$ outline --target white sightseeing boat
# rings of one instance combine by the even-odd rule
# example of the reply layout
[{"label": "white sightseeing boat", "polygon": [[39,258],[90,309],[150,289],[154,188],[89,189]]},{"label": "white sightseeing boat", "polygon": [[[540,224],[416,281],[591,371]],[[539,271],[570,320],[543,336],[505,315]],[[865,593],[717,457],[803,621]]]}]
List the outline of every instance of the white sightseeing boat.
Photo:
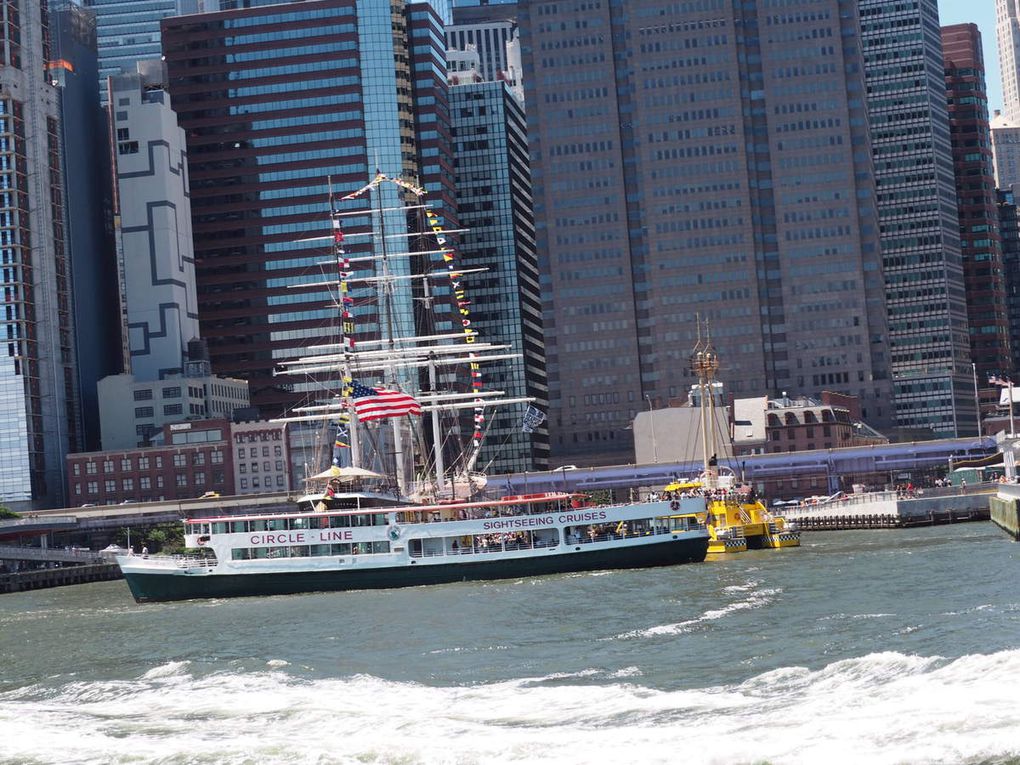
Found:
[{"label": "white sightseeing boat", "polygon": [[[612,568],[654,566],[704,560],[709,534],[695,514],[706,512],[703,498],[585,507],[586,497],[563,493],[495,498],[485,495],[486,477],[475,469],[490,407],[528,405],[525,424],[543,420],[529,397],[509,397],[481,388],[483,364],[519,357],[503,346],[481,342],[473,326],[464,275],[485,269],[465,269],[456,263],[443,225],[421,201],[425,190],[380,174],[364,187],[330,203],[333,233],[330,239],[337,280],[302,285],[330,290],[336,310],[335,342],[309,347],[310,356],[281,363],[281,373],[313,380],[320,399],[294,411],[287,421],[322,422],[336,432],[331,468],[311,477],[295,512],[271,515],[260,513],[185,520],[185,547],[201,553],[189,556],[119,556],[118,562],[136,600],[147,601],[406,586]],[[438,332],[427,318],[408,323],[406,313],[394,310],[395,295],[403,289],[402,299],[431,308],[443,293],[455,308],[456,331]],[[390,237],[431,236],[423,251],[395,253],[386,248]],[[387,233],[386,221],[401,226],[411,210],[424,211],[415,232]],[[384,207],[380,186],[393,185],[410,205]],[[366,312],[372,335],[355,339],[355,305]],[[404,257],[422,259],[439,253],[442,261],[411,274]],[[366,230],[342,231],[344,216],[373,220]],[[462,444],[450,444],[447,435],[459,432],[467,436]],[[370,238],[348,253],[346,239]],[[372,190],[379,191],[375,208],[362,201]],[[420,280],[412,301],[407,280]]]},{"label": "white sightseeing boat", "polygon": [[364,507],[268,515],[229,516],[186,520],[186,546],[204,550],[205,556],[129,556],[119,558],[120,566],[137,602],[395,587],[520,577],[579,571],[663,566],[705,560],[710,536],[696,514],[704,512],[704,503],[696,499],[585,507],[580,496],[561,493],[502,497],[496,500],[425,505],[380,506],[369,503]]}]

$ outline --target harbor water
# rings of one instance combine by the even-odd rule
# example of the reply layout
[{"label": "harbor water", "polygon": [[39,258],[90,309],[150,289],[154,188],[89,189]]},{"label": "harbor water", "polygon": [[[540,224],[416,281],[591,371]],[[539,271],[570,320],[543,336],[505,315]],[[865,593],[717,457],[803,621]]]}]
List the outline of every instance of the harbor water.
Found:
[{"label": "harbor water", "polygon": [[805,533],[801,549],[750,552],[692,565],[395,590],[136,605],[122,580],[15,594],[0,597],[0,763],[686,763],[1020,763],[1020,547],[987,522],[902,530]]}]

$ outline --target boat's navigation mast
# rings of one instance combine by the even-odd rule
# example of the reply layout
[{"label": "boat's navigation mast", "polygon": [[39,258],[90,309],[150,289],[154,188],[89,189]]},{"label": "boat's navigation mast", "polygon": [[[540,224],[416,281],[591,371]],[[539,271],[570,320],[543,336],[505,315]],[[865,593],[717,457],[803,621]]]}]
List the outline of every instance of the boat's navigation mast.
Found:
[{"label": "boat's navigation mast", "polygon": [[[342,444],[341,435],[345,430],[348,437],[351,466],[358,467],[360,463],[359,440],[356,415],[351,404],[352,383],[351,358],[354,346],[354,323],[351,308],[353,300],[349,292],[349,281],[351,274],[350,260],[346,252],[340,212],[335,205],[331,178],[328,178],[331,226],[333,239],[333,252],[337,270],[337,301],[340,359],[338,364],[341,382],[341,411],[338,416],[336,444]],[[341,447],[334,446],[334,453]]]},{"label": "boat's navigation mast", "polygon": [[698,376],[700,400],[700,413],[702,436],[704,485],[709,489],[716,489],[718,482],[718,472],[715,439],[714,384],[715,377],[719,364],[717,355],[711,343],[706,319],[705,326],[705,340],[702,340],[700,315],[697,319],[697,343],[691,358],[692,371]]}]

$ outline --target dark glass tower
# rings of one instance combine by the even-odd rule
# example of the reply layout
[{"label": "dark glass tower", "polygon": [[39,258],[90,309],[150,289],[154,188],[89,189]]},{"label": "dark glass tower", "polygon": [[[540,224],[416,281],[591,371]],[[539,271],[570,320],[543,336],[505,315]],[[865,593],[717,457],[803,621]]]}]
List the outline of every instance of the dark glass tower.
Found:
[{"label": "dark glass tower", "polygon": [[[522,358],[504,361],[485,374],[487,387],[505,391],[509,397],[534,397],[534,406],[544,413],[549,409],[537,264],[535,248],[525,114],[506,83],[499,81],[460,85],[450,88],[450,105],[455,136],[456,182],[459,221],[468,231],[462,238],[460,252],[467,268],[487,267],[488,272],[472,278],[473,324],[486,341],[510,345],[510,352],[523,354]],[[478,463],[492,475],[548,469],[548,429],[544,423],[532,435],[521,432],[523,404],[512,408],[493,410],[489,415],[489,431]]]},{"label": "dark glass tower", "polygon": [[1005,285],[993,170],[985,78],[980,32],[974,23],[942,27],[942,43],[960,226],[961,255],[963,259],[972,362],[981,381],[991,374],[1007,374],[1012,367],[1009,343],[1009,327],[1005,302]]},{"label": "dark glass tower", "polygon": [[615,2],[610,0],[527,0],[518,4],[549,371],[552,453],[569,462],[628,462],[634,450],[627,428],[638,410],[684,396],[692,380],[687,359],[697,339],[696,318],[706,319],[723,363],[719,375],[736,396],[776,395],[786,391],[818,396],[825,389],[860,396],[866,420],[881,426],[891,422],[888,346],[874,182],[866,117],[857,3],[852,0],[815,0],[756,12],[760,4],[705,0]]},{"label": "dark glass tower", "polygon": [[121,372],[122,363],[115,249],[113,235],[113,213],[108,126],[105,113],[100,105],[94,11],[69,2],[55,4],[52,15],[54,60],[49,67],[50,80],[58,89],[59,96],[62,154],[66,193],[67,236],[73,291],[77,381],[80,392],[84,450],[94,450],[100,447],[99,406],[97,396],[97,383],[101,378]]},{"label": "dark glass tower", "polygon": [[976,433],[976,415],[960,237],[938,13],[935,0],[902,3],[897,0],[860,0],[861,32],[864,43],[867,104],[877,187],[897,426],[912,438]]},{"label": "dark glass tower", "polygon": [[[453,196],[442,21],[429,5],[373,0],[314,0],[165,19],[162,30],[172,104],[187,135],[200,326],[209,348],[214,373],[249,380],[252,403],[271,416],[317,392],[316,385],[273,376],[278,362],[304,354],[307,346],[325,343],[336,316],[331,292],[321,284],[332,276],[328,262],[329,192],[341,196],[362,186],[378,171],[422,184],[450,222]],[[410,233],[413,225],[398,208],[408,200],[395,185],[380,186],[388,234]],[[409,285],[396,288],[394,320],[406,328],[415,323],[415,293]],[[378,330],[379,317],[373,305],[358,307],[357,332],[363,338]],[[372,222],[367,211],[344,219],[347,231],[366,231]],[[406,258],[393,260],[394,273],[409,273],[414,265]],[[345,211],[365,210],[365,198],[342,204]],[[363,235],[349,249],[368,246]],[[436,331],[453,326],[448,319]]]}]

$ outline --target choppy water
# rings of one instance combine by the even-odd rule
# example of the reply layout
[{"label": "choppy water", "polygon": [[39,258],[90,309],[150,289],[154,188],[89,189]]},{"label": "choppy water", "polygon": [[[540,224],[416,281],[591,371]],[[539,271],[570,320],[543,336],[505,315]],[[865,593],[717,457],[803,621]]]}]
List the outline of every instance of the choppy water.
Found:
[{"label": "choppy water", "polygon": [[1020,763],[1020,548],[987,523],[908,530],[806,534],[800,550],[751,552],[699,565],[397,590],[135,606],[124,582],[110,582],[0,597],[0,763],[505,763]]}]

